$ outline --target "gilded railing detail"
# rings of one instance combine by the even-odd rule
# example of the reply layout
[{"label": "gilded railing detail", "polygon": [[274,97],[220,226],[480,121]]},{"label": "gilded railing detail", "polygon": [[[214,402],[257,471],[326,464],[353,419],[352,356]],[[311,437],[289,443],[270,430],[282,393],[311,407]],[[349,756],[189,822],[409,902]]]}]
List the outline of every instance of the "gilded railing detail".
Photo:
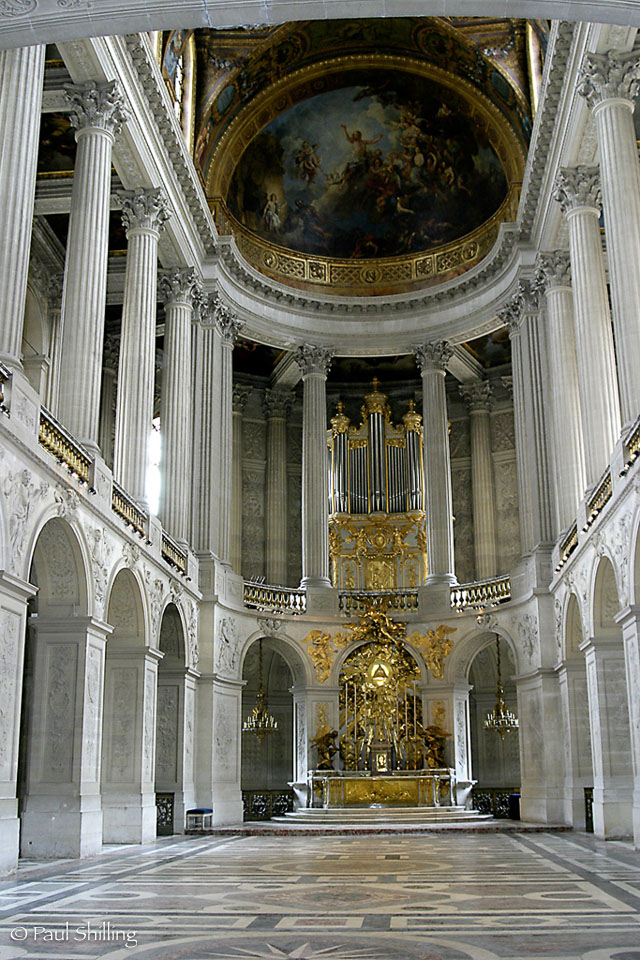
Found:
[{"label": "gilded railing detail", "polygon": [[457,610],[472,609],[478,609],[499,604],[511,599],[511,591],[510,576],[505,576],[456,586],[451,588],[451,607]]},{"label": "gilded railing detail", "polygon": [[11,380],[11,371],[0,362],[0,412],[8,412],[8,408],[6,404],[5,385]]},{"label": "gilded railing detail", "polygon": [[600,482],[594,493],[589,500],[587,506],[587,512],[586,527],[591,526],[603,508],[612,496],[612,480],[610,470],[608,470]]},{"label": "gilded railing detail", "polygon": [[364,614],[371,609],[372,605],[381,607],[385,609],[402,610],[418,610],[418,590],[396,590],[394,591],[344,591],[339,593],[339,608],[341,612],[349,616],[353,614]]},{"label": "gilded railing detail", "polygon": [[161,550],[163,559],[171,566],[178,570],[181,573],[186,575],[187,569],[187,553],[163,530],[162,537],[162,545]]},{"label": "gilded railing detail", "polygon": [[565,564],[578,545],[578,537],[577,524],[574,524],[560,544],[559,548],[560,560],[555,569],[557,573]]},{"label": "gilded railing detail", "polygon": [[304,613],[306,609],[306,596],[305,592],[297,589],[271,586],[246,582],[244,584],[243,599],[244,605],[251,608],[270,612],[296,614]]},{"label": "gilded railing detail", "polygon": [[621,476],[625,475],[629,470],[640,454],[640,417],[629,434],[626,442],[627,452],[627,457],[624,468],[621,472]]},{"label": "gilded railing detail", "polygon": [[84,484],[89,484],[89,475],[92,459],[84,449],[46,409],[40,408],[40,415],[38,437],[39,443]]},{"label": "gilded railing detail", "polygon": [[124,520],[126,524],[133,528],[140,537],[146,538],[147,530],[148,516],[124,490],[120,485],[114,482],[113,484],[112,507],[113,511]]}]

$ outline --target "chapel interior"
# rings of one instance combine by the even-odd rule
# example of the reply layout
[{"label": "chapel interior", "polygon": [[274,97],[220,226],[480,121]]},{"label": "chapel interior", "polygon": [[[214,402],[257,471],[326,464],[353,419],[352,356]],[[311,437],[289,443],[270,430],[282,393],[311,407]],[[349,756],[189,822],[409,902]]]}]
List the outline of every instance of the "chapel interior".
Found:
[{"label": "chapel interior", "polygon": [[468,4],[444,4],[450,15],[415,16],[415,4],[399,2],[393,14],[317,15],[294,3],[301,18],[279,21],[249,2],[201,24],[194,13],[92,21],[82,3],[38,20],[37,4],[0,3],[0,422],[0,871],[10,874],[21,860],[95,856],[107,844],[143,844],[162,836],[258,821],[314,823],[518,818],[640,845],[640,287],[640,193],[639,130],[640,36],[618,3],[609,23],[591,22],[582,9],[563,19],[468,15]]}]

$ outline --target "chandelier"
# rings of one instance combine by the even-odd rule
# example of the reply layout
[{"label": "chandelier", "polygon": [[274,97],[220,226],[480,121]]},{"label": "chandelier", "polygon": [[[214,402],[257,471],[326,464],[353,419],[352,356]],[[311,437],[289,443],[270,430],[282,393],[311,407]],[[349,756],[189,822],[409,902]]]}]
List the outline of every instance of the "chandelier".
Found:
[{"label": "chandelier", "polygon": [[264,691],[263,680],[263,658],[262,637],[259,641],[259,680],[256,698],[256,703],[252,711],[243,724],[242,733],[254,733],[261,743],[266,734],[277,732],[277,721],[268,711],[267,697]]},{"label": "chandelier", "polygon": [[504,739],[505,734],[518,731],[519,727],[519,722],[515,714],[508,709],[504,701],[504,694],[501,675],[500,638],[496,632],[497,670],[497,678],[496,703],[493,709],[487,716],[484,722],[484,726],[485,730],[498,732],[501,740]]}]

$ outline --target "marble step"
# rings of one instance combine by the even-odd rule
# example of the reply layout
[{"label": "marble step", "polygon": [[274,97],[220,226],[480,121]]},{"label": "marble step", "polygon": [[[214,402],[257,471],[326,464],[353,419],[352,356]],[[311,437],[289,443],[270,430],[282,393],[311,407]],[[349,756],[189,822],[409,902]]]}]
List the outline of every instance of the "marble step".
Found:
[{"label": "marble step", "polygon": [[325,809],[317,808],[303,808],[280,817],[273,817],[271,822],[287,823],[326,824],[330,823],[343,824],[368,823],[423,823],[472,822],[492,820],[492,815],[454,806],[428,807],[354,807]]}]

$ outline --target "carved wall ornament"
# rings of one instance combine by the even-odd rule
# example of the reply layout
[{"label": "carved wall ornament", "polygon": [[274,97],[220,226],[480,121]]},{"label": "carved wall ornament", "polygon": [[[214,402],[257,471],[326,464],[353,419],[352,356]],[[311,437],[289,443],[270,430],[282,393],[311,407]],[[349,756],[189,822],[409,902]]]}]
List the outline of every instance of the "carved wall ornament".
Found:
[{"label": "carved wall ornament", "polygon": [[450,653],[453,647],[453,641],[449,636],[456,632],[457,628],[442,624],[433,629],[427,630],[426,636],[415,632],[407,637],[407,641],[413,645],[421,654],[427,667],[435,679],[444,679],[444,660]]},{"label": "carved wall ornament", "polygon": [[412,349],[415,356],[417,365],[421,373],[425,373],[429,371],[438,370],[444,371],[453,356],[454,349],[447,341],[441,340],[414,346]]},{"label": "carved wall ornament", "polygon": [[110,557],[113,549],[103,528],[90,526],[87,530],[87,535],[92,566],[96,614],[100,617],[105,615],[106,592]]},{"label": "carved wall ornament", "polygon": [[191,602],[191,611],[188,622],[189,661],[190,665],[193,669],[197,669],[199,661],[198,626],[198,611],[195,603]]},{"label": "carved wall ornament", "polygon": [[239,649],[237,624],[235,619],[231,617],[225,617],[219,622],[215,647],[215,668],[217,672],[227,676],[235,674],[238,658]]},{"label": "carved wall ornament", "polygon": [[30,14],[38,8],[38,0],[0,0],[0,18],[9,18],[13,19]]},{"label": "carved wall ornament", "polygon": [[305,344],[298,347],[294,352],[293,356],[302,373],[303,379],[312,374],[316,374],[326,377],[330,369],[333,354],[331,350],[327,348],[310,344]]},{"label": "carved wall ornament", "polygon": [[512,400],[513,398],[513,378],[510,374],[509,376],[504,376],[500,378],[502,385],[509,394]]},{"label": "carved wall ornament", "polygon": [[171,579],[169,583],[169,591],[171,600],[177,607],[184,593],[184,586],[181,581]]},{"label": "carved wall ornament", "polygon": [[122,546],[122,555],[125,566],[130,570],[134,570],[138,565],[141,555],[141,551],[139,545],[128,541],[125,541]]},{"label": "carved wall ornament", "polygon": [[171,215],[168,199],[162,188],[140,188],[135,190],[124,192],[120,194],[122,202],[122,221],[128,236],[129,231],[136,230],[152,230],[159,231]]},{"label": "carved wall ornament", "polygon": [[632,100],[636,92],[640,78],[640,55],[637,50],[626,52],[611,50],[602,54],[586,53],[580,72],[577,89],[592,109],[607,99],[625,99]]},{"label": "carved wall ornament", "polygon": [[562,250],[556,250],[549,253],[539,253],[537,259],[536,282],[539,288],[544,292],[555,288],[571,286],[571,270],[569,253]]},{"label": "carved wall ornament", "polygon": [[0,774],[6,780],[10,779],[10,767],[13,750],[13,732],[12,728],[15,721],[15,704],[17,691],[18,661],[19,652],[18,637],[18,628],[19,620],[15,615],[8,611],[0,609]]},{"label": "carved wall ornament", "polygon": [[282,622],[276,618],[258,617],[257,622],[258,627],[264,637],[277,636],[282,627]]},{"label": "carved wall ornament", "polygon": [[243,414],[249,397],[252,391],[250,387],[240,384],[233,384],[233,391],[232,399],[233,407],[233,412],[236,413]]},{"label": "carved wall ornament", "polygon": [[492,632],[497,632],[498,620],[495,614],[483,612],[477,615],[475,619],[476,625],[477,628],[483,631]]},{"label": "carved wall ornament", "polygon": [[563,601],[558,594],[554,598],[554,616],[555,638],[560,658],[562,656],[563,640]]},{"label": "carved wall ornament", "polygon": [[129,110],[125,107],[124,98],[119,83],[115,80],[102,84],[86,83],[81,85],[65,84],[64,89],[71,108],[69,114],[70,124],[80,130],[93,127],[105,130],[117,138],[123,124],[129,117]]},{"label": "carved wall ornament", "polygon": [[560,205],[564,214],[572,210],[583,207],[600,210],[601,204],[600,172],[598,166],[582,165],[570,168],[560,168],[553,189],[553,197]]},{"label": "carved wall ornament", "polygon": [[151,617],[152,640],[156,646],[159,639],[159,633],[161,620],[162,606],[165,590],[164,585],[162,580],[158,578],[152,578],[152,571],[147,567],[144,568],[144,579],[147,586]]},{"label": "carved wall ornament", "polygon": [[26,468],[15,474],[8,471],[2,485],[2,491],[7,501],[9,517],[9,536],[12,556],[15,561],[21,561],[24,551],[29,522],[34,504],[45,497],[49,490],[49,484],[44,481],[36,485],[32,480],[32,473]]},{"label": "carved wall ornament", "polygon": [[77,515],[80,499],[78,495],[75,491],[59,485],[54,492],[55,507],[56,513],[59,517],[66,520]]},{"label": "carved wall ornament", "polygon": [[530,664],[534,658],[536,646],[538,641],[538,631],[536,618],[531,614],[526,614],[519,618],[517,626],[521,647]]}]

